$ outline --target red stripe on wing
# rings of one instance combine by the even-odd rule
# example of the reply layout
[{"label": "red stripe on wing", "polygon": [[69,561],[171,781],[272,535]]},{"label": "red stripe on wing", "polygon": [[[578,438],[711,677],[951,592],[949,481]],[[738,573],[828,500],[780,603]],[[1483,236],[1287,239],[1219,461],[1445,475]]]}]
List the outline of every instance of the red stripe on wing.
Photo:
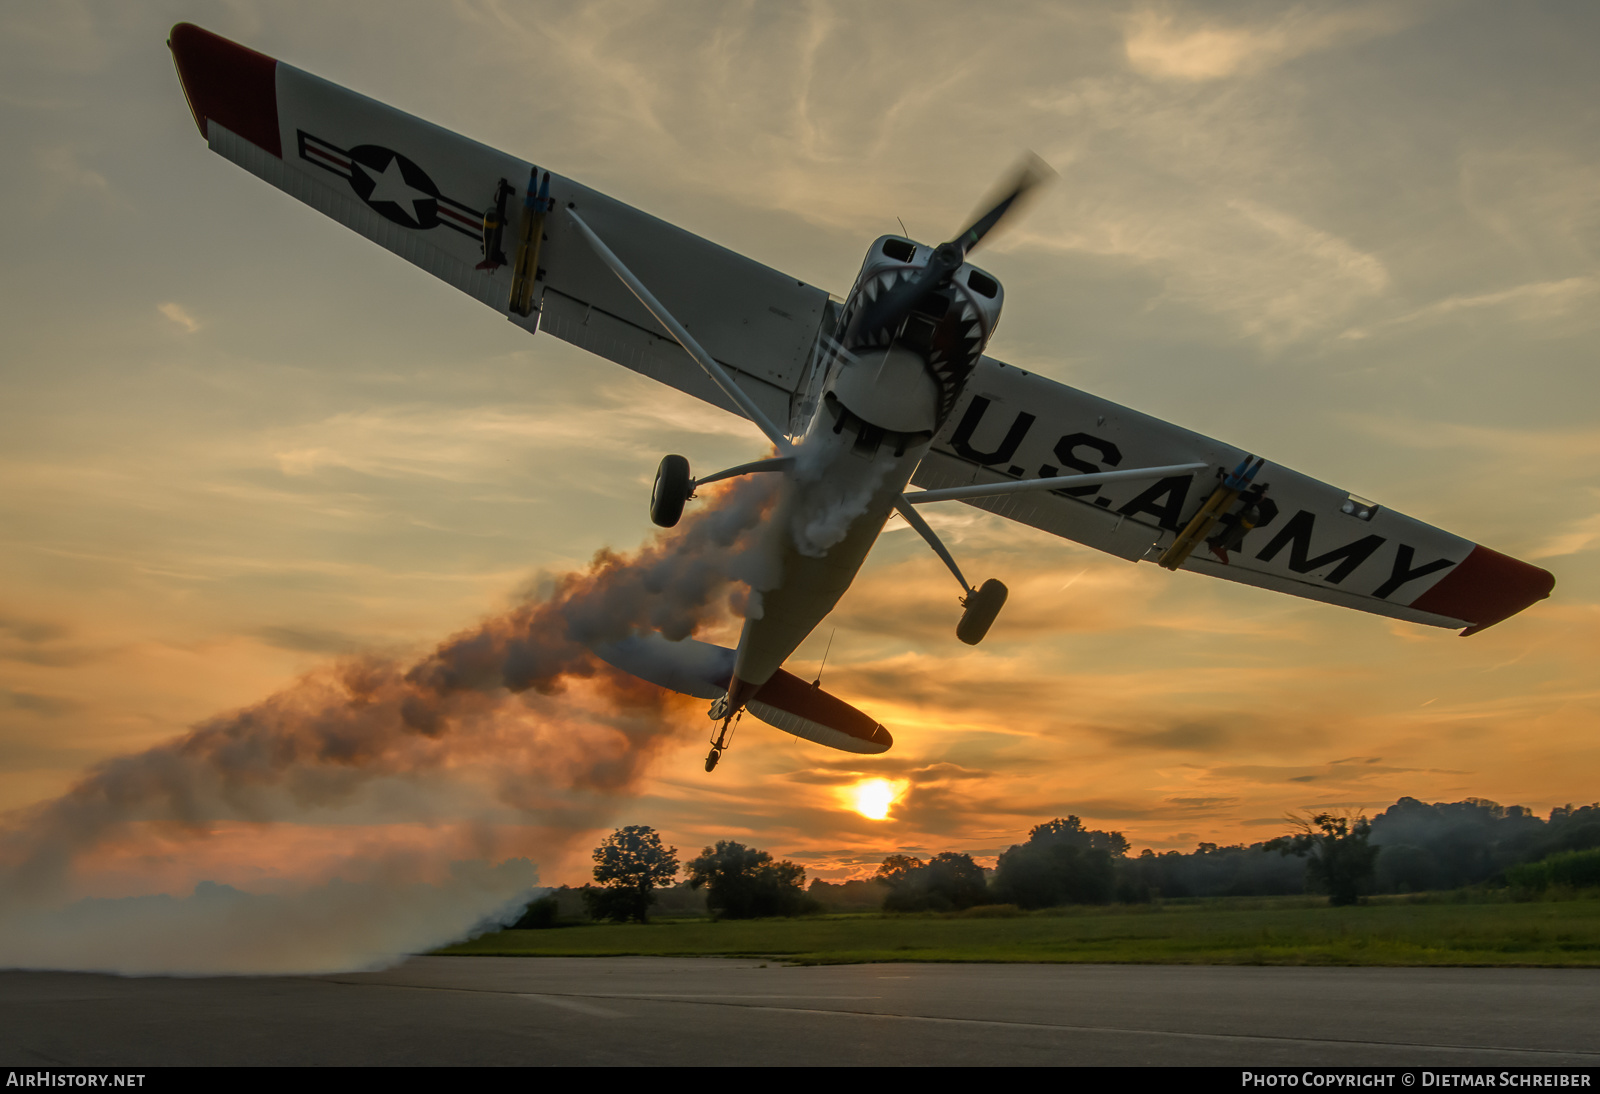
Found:
[{"label": "red stripe on wing", "polygon": [[305,152],[309,155],[315,155],[326,161],[346,170],[350,170],[352,166],[351,161],[334,154],[308,142],[305,146]]},{"label": "red stripe on wing", "polygon": [[1435,585],[1416,599],[1410,606],[1415,609],[1466,621],[1474,625],[1462,632],[1463,636],[1474,634],[1517,613],[1549,595],[1555,583],[1554,575],[1545,570],[1478,545],[1465,559],[1451,570]]},{"label": "red stripe on wing", "polygon": [[212,120],[275,156],[282,157],[275,79],[276,60],[187,23],[179,23],[172,30],[168,42],[191,110],[202,135],[208,137],[207,122]]}]

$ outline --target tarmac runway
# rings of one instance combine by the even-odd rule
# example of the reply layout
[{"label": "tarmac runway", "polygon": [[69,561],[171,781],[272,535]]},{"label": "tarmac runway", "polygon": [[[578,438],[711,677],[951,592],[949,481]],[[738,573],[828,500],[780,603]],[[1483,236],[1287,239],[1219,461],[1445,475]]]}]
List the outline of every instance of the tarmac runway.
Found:
[{"label": "tarmac runway", "polygon": [[802,967],[733,959],[418,957],[383,972],[298,977],[132,978],[80,973],[0,971],[0,1066],[306,1065],[879,1065],[1600,1066],[1600,970],[1220,967],[1210,966],[899,964]]}]

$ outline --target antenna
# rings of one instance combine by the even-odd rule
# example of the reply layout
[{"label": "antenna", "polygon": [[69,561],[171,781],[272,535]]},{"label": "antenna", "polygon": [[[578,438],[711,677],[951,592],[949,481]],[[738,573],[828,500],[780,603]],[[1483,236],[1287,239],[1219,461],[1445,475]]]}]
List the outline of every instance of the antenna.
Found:
[{"label": "antenna", "polygon": [[831,651],[831,644],[836,633],[836,627],[830,633],[830,637],[821,663],[818,670],[817,676],[812,685],[815,688],[819,688],[828,655]]},{"label": "antenna", "polygon": [[902,235],[909,238],[909,234],[902,220],[897,215],[896,219],[902,230]]}]

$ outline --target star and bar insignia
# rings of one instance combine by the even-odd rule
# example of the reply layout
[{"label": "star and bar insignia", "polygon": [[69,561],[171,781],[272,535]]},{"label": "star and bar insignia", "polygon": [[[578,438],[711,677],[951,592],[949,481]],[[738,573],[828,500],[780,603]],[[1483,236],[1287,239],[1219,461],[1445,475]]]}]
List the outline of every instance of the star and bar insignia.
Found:
[{"label": "star and bar insignia", "polygon": [[364,144],[345,150],[298,129],[298,147],[300,159],[346,179],[358,197],[384,218],[408,228],[427,230],[440,225],[482,242],[483,213],[441,194],[436,184],[413,160],[383,146]]}]

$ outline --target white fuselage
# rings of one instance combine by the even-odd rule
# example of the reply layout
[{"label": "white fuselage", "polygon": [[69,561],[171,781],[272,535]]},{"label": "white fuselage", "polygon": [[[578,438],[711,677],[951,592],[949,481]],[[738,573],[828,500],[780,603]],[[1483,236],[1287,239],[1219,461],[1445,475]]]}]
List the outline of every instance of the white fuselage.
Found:
[{"label": "white fuselage", "polygon": [[[765,547],[779,564],[776,585],[753,595],[738,648],[730,696],[736,709],[759,689],[830,612],[849,587],[953,404],[998,319],[1001,300],[995,281],[965,265],[947,283],[930,293],[928,306],[897,326],[896,333],[854,331],[857,345],[834,344],[819,364],[815,408],[795,450],[795,466],[784,478],[774,513],[765,530]],[[897,279],[910,276],[926,264],[930,249],[893,236],[875,242],[842,313],[840,332],[850,333],[850,320]]]}]

